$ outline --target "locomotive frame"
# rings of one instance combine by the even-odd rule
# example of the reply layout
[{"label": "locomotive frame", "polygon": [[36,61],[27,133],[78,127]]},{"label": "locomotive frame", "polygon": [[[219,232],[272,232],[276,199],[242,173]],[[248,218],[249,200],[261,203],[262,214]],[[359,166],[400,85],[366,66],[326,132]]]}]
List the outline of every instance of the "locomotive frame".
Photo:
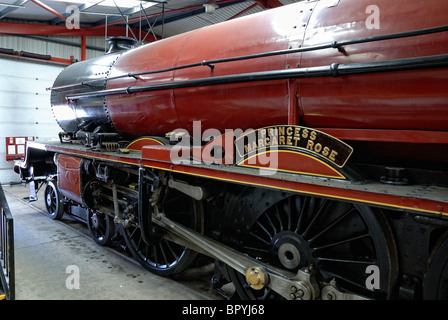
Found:
[{"label": "locomotive frame", "polygon": [[[287,122],[244,131],[234,129],[222,133],[217,130],[204,134],[193,124],[193,134],[187,130],[166,132],[167,136],[139,137],[130,143],[114,132],[92,131],[92,124],[83,124],[77,131],[60,133],[60,141],[27,143],[26,158],[15,167],[22,179],[31,183],[46,182],[45,199],[49,216],[55,219],[61,218],[66,207],[76,205],[88,209],[87,223],[96,242],[105,246],[117,233],[123,237],[129,250],[142,266],[157,274],[167,276],[183,271],[201,253],[217,260],[213,286],[218,288],[226,282],[233,282],[240,297],[248,299],[323,299],[448,298],[445,271],[448,243],[448,173],[440,167],[415,169],[349,161],[359,153],[360,142],[390,142],[417,145],[431,144],[447,150],[448,136],[446,131],[333,128],[315,128],[302,125],[297,105],[298,91],[295,79],[443,69],[448,67],[448,54],[392,60],[325,65],[303,68],[299,65],[279,70],[261,71],[145,85],[106,88],[106,82],[122,79],[137,79],[141,76],[176,70],[205,67],[212,70],[221,64],[332,48],[343,54],[348,46],[448,32],[448,25],[428,29],[341,41],[335,41],[322,45],[210,60],[167,68],[80,81],[51,88],[53,97],[62,97],[73,104],[92,99],[105,99],[109,96],[123,96],[146,92],[249,82],[285,80],[288,85]],[[369,269],[380,274],[370,284]],[[82,87],[88,90],[74,93],[64,91]]]}]

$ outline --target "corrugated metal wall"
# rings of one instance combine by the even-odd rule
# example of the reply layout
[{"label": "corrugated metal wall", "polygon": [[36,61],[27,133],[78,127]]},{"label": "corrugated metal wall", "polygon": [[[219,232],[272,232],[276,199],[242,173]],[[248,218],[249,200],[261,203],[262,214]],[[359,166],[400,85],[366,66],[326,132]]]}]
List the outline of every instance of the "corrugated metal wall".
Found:
[{"label": "corrugated metal wall", "polygon": [[[232,17],[236,16],[241,17],[262,11],[264,9],[260,6],[256,6],[240,14],[239,13],[256,3],[253,1],[245,1],[245,2],[234,4],[215,11],[212,15],[205,13],[199,14],[174,21],[174,22],[167,23],[163,26],[164,32],[164,36],[167,37],[173,36],[178,34],[226,21]],[[162,25],[158,25],[153,30],[158,34],[162,34]]]},{"label": "corrugated metal wall", "polygon": [[[0,48],[12,49],[16,51],[26,51],[40,54],[51,55],[52,57],[68,59],[72,56],[81,61],[81,37],[71,36],[55,36],[41,37],[25,36],[21,37],[4,34],[0,34]],[[98,50],[86,49],[86,56],[88,59],[100,56],[104,54],[105,42],[105,37],[87,37],[86,42],[88,46],[98,47]],[[77,46],[54,43],[55,41],[68,42],[78,45]],[[44,41],[45,38],[51,41]]]},{"label": "corrugated metal wall", "polygon": [[[56,77],[65,66],[47,62],[19,57],[4,55],[0,55],[0,183],[20,182],[19,176],[13,172],[13,162],[6,161],[6,137],[29,136],[37,137],[37,141],[57,138],[61,129],[57,124],[51,111],[50,102],[50,92],[45,89],[51,87]],[[34,53],[49,55],[58,58],[69,59],[72,55],[76,59],[81,60],[81,37],[69,36],[50,36],[46,37],[18,36],[0,34],[0,48],[12,49],[16,51],[26,51]],[[97,47],[98,50],[86,49],[86,58],[90,59],[105,54],[105,37],[87,37],[87,45]],[[71,43],[72,45],[63,44],[54,42]]]},{"label": "corrugated metal wall", "polygon": [[39,62],[35,60],[18,57],[0,57],[0,183],[19,182],[20,180],[17,174],[13,173],[13,163],[5,161],[6,153],[6,137],[29,136],[37,137],[37,141],[57,138],[58,134],[61,130],[55,120],[50,107],[50,92],[45,89],[51,87],[55,79],[65,66],[46,62]]}]

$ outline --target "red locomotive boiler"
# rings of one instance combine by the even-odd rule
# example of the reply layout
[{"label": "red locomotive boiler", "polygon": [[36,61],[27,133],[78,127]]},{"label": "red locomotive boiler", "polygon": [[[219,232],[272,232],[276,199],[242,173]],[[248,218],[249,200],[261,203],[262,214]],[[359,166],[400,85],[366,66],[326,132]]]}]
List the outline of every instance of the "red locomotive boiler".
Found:
[{"label": "red locomotive boiler", "polygon": [[216,273],[212,285],[218,289],[226,282],[233,282],[237,294],[243,299],[391,299],[412,298],[442,299],[448,297],[445,279],[448,251],[448,25],[448,2],[440,0],[427,0],[418,2],[378,0],[375,5],[363,0],[304,1],[139,46],[126,39],[116,39],[107,55],[71,65],[59,75],[50,91],[53,113],[62,130],[58,142],[28,142],[26,158],[15,167],[25,182],[46,183],[45,198],[49,217],[59,218],[81,207],[94,240],[103,245],[122,238],[130,252],[147,270],[166,276],[185,270],[200,252],[216,260]]}]

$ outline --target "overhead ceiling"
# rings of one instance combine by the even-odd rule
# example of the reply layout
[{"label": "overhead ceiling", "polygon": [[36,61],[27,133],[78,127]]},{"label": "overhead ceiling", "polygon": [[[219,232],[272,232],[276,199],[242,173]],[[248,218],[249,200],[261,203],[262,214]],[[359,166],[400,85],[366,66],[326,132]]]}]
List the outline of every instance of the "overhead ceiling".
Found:
[{"label": "overhead ceiling", "polygon": [[[152,1],[124,0],[75,0],[71,1],[57,0],[0,0],[0,33],[21,33],[28,33],[33,28],[21,28],[27,24],[33,24],[55,26],[54,31],[50,27],[40,28],[41,35],[49,30],[48,34],[68,34],[55,32],[57,26],[61,31],[67,19],[73,17],[74,12],[71,6],[76,6],[80,12],[79,19],[81,29],[96,30],[97,34],[92,33],[86,35],[104,35],[109,27],[109,31],[118,27],[125,28],[127,19],[130,29],[129,36],[142,37],[140,31],[154,35],[159,39],[163,37],[168,37],[198,28],[236,18],[272,8],[297,2],[302,0],[264,0],[260,1],[232,0],[216,0],[217,8],[213,14],[206,13],[204,8],[205,0],[156,0]],[[138,36],[136,31],[140,32]]]}]

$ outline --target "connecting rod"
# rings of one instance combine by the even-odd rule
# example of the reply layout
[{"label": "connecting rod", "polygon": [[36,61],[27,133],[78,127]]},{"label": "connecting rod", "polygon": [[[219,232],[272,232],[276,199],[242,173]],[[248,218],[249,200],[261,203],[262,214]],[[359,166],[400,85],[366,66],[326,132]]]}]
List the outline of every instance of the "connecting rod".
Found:
[{"label": "connecting rod", "polygon": [[164,214],[160,214],[153,218],[153,222],[163,228],[169,231],[165,236],[167,239],[223,262],[242,274],[246,276],[246,280],[251,287],[255,289],[261,289],[267,287],[272,289],[286,299],[296,299],[311,300],[319,297],[319,287],[314,276],[314,271],[310,268],[304,268],[299,270],[297,274],[271,266],[235,250],[218,242],[181,225],[169,219]]}]

